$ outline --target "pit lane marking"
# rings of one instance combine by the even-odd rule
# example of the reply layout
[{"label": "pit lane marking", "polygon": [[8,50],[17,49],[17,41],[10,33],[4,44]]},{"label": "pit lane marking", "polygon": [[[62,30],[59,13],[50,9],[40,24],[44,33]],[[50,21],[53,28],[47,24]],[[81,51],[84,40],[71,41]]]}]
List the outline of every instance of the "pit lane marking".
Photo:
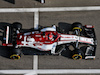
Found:
[{"label": "pit lane marking", "polygon": [[100,69],[40,69],[38,70],[0,70],[0,74],[19,74],[30,75],[43,74],[52,74],[50,75],[55,74],[100,74]]},{"label": "pit lane marking", "polygon": [[36,11],[41,12],[46,12],[59,11],[88,11],[93,10],[91,11],[96,10],[100,10],[100,6],[86,6],[84,7],[56,7],[42,8],[0,8],[0,12],[5,12],[3,13],[8,12],[38,12]]},{"label": "pit lane marking", "polygon": [[35,12],[34,13],[34,29],[38,29],[39,21],[39,12],[37,11]]},{"label": "pit lane marking", "polygon": [[33,58],[34,62],[33,63],[33,70],[37,70],[38,68],[38,55],[34,55]]}]

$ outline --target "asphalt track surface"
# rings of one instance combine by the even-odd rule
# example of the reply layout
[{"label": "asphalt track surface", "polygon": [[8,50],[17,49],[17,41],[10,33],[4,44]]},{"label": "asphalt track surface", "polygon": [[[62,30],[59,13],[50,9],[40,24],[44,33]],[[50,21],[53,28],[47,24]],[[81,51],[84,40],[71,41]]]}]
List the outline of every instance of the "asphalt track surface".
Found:
[{"label": "asphalt track surface", "polygon": [[81,6],[99,6],[100,5],[100,1],[98,0],[52,0],[54,1],[50,0],[45,0],[45,4],[42,4],[38,2],[40,0],[15,0],[15,4],[10,3],[6,2],[8,1],[0,0],[0,7],[5,8],[5,7],[10,8],[14,7],[16,8],[20,7],[23,8],[28,7],[29,8],[34,7],[32,8],[43,7],[72,7],[76,6],[80,7]]},{"label": "asphalt track surface", "polygon": [[[43,26],[51,26],[53,24],[57,25],[61,24],[67,27],[64,25],[71,24],[74,22],[81,22],[84,26],[85,24],[94,25],[97,38],[98,42],[98,44],[96,52],[96,59],[94,60],[74,60],[67,58],[69,57],[61,56],[54,56],[40,55],[38,61],[38,68],[41,69],[100,69],[100,45],[100,39],[99,41],[100,35],[99,37],[100,33],[99,34],[100,29],[100,11],[80,11],[75,12],[44,12],[40,13],[39,24]],[[15,8],[20,7],[54,7],[69,6],[67,7],[76,6],[93,6],[98,6],[100,5],[100,1],[98,0],[91,0],[86,1],[80,0],[75,0],[75,4],[74,1],[74,0],[62,0],[57,1],[57,0],[52,1],[50,0],[46,0],[46,2],[45,4],[41,4],[38,2],[34,0],[19,0],[21,1],[16,0],[16,3],[14,4],[9,3],[2,0],[0,4],[0,8],[15,7]],[[1,70],[8,69],[32,69],[33,67],[33,61],[34,63],[33,56],[31,55],[25,55],[23,54],[20,60],[16,60],[16,61],[9,59],[8,55],[9,51],[4,47],[0,47],[0,68]],[[0,13],[0,27],[2,30],[2,25],[6,25],[4,24],[7,23],[19,22],[23,24],[23,27],[24,29],[31,28],[34,26],[34,13]],[[32,49],[26,49],[26,53],[32,53]],[[83,74],[81,75],[85,75],[87,74]],[[1,33],[0,33],[1,35],[3,34]],[[94,75],[93,73],[92,75]],[[62,2],[59,2],[60,1]]]}]

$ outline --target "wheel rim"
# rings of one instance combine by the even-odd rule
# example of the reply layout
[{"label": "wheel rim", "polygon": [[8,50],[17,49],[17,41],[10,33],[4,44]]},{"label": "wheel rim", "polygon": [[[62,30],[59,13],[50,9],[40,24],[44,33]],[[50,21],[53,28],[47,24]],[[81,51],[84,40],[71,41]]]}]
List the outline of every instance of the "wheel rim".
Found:
[{"label": "wheel rim", "polygon": [[78,27],[74,27],[73,30],[77,30],[75,29],[80,30],[81,33],[82,29]]},{"label": "wheel rim", "polygon": [[10,56],[11,59],[16,60],[20,59],[20,56],[15,54],[14,54]]},{"label": "wheel rim", "polygon": [[71,57],[75,60],[79,60],[82,59],[82,55],[76,54],[75,54]]}]

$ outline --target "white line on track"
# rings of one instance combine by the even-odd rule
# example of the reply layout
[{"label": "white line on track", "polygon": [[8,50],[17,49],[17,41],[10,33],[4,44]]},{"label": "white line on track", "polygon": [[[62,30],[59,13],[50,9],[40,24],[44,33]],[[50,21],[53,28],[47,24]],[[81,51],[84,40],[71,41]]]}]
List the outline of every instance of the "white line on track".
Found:
[{"label": "white line on track", "polygon": [[10,12],[37,12],[37,11],[41,12],[45,12],[58,11],[85,11],[96,10],[100,10],[100,6],[87,6],[85,7],[56,7],[42,8],[0,8],[0,12],[5,12],[3,13]]},{"label": "white line on track", "polygon": [[34,56],[33,68],[35,70],[39,69],[38,68],[38,55],[34,55],[33,58]]},{"label": "white line on track", "polygon": [[37,11],[35,12],[34,13],[34,28],[37,29],[38,29],[39,21],[39,12]]},{"label": "white line on track", "polygon": [[44,70],[40,69],[38,70],[0,70],[0,74],[19,74],[30,75],[34,74],[32,75],[37,74],[100,74],[100,69],[42,69]]}]

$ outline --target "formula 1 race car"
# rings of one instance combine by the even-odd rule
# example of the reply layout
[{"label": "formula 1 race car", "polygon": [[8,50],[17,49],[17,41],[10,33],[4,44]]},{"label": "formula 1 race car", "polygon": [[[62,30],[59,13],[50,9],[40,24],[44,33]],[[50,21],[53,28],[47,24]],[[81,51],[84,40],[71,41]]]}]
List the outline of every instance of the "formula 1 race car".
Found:
[{"label": "formula 1 race car", "polygon": [[[16,59],[20,59],[21,55],[21,48],[25,47],[29,47],[33,48],[33,50],[35,49],[42,52],[48,52],[49,50],[49,54],[54,55],[61,55],[61,52],[64,50],[68,50],[69,48],[72,52],[72,58],[75,59],[95,59],[95,54],[96,50],[97,42],[94,30],[94,26],[90,25],[88,25],[82,26],[82,24],[78,22],[76,22],[71,25],[71,30],[70,28],[69,34],[67,34],[60,28],[54,25],[50,26],[52,27],[47,27],[39,26],[37,30],[33,28],[32,29],[28,29],[26,30],[22,29],[22,24],[17,22],[14,23],[10,25],[5,26],[5,29],[3,35],[3,40],[2,45],[5,46],[10,47],[11,49],[11,51],[10,58],[16,60]],[[81,50],[81,48],[84,44],[86,48],[83,50]],[[70,47],[71,45],[71,49]]]}]

